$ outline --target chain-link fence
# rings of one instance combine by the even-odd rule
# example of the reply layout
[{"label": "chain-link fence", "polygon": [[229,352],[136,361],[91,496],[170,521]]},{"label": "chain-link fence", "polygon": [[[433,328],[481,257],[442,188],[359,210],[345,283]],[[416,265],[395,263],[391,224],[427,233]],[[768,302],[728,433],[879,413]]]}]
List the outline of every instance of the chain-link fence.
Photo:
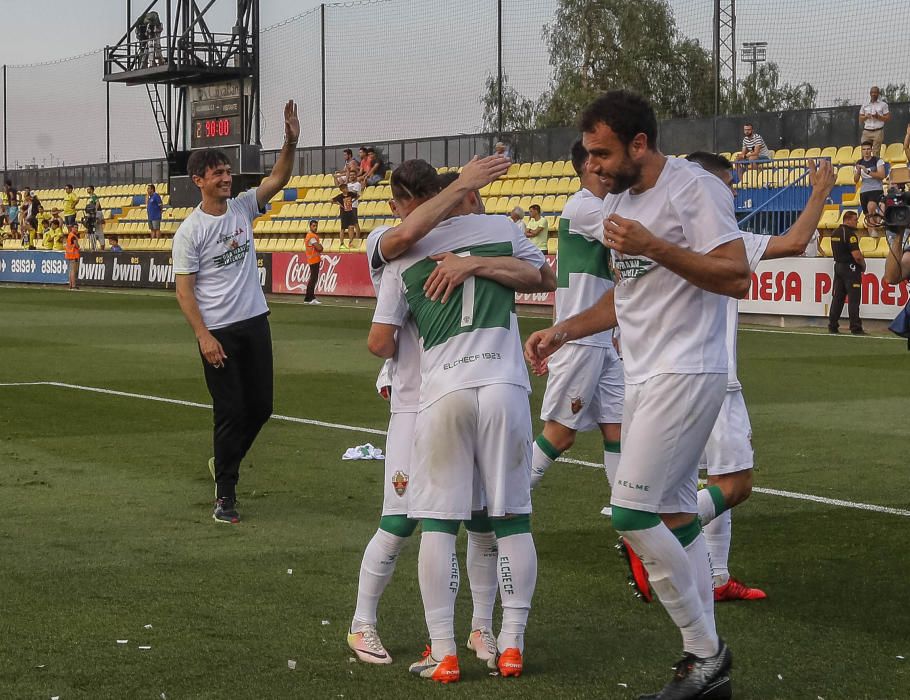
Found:
[{"label": "chain-link fence", "polygon": [[[467,135],[571,125],[571,118],[555,109],[557,123],[540,120],[565,94],[564,76],[578,74],[598,89],[633,84],[662,89],[675,78],[656,74],[674,63],[674,52],[695,51],[685,59],[700,67],[697,87],[706,94],[714,89],[714,52],[719,61],[719,102],[683,98],[682,115],[694,119],[714,116],[715,105],[721,114],[835,107],[864,103],[872,83],[882,87],[893,101],[908,101],[906,68],[910,63],[910,45],[905,36],[905,0],[845,0],[835,3],[819,0],[594,0],[375,0],[323,6],[262,30],[260,48],[262,145],[267,149],[281,143],[283,102],[291,97],[298,102],[302,128],[301,147],[390,142],[401,139]],[[5,67],[2,112],[5,169],[14,170],[62,165],[160,158],[164,155],[145,87],[103,83],[101,51],[52,63]],[[623,55],[649,56],[656,58],[619,70]],[[448,158],[442,148],[429,144],[429,157],[437,163]],[[327,166],[331,158],[323,151],[317,167]],[[568,10],[578,31],[564,25]],[[659,21],[669,7],[671,25]],[[672,132],[687,128],[684,122],[668,127]]]}]

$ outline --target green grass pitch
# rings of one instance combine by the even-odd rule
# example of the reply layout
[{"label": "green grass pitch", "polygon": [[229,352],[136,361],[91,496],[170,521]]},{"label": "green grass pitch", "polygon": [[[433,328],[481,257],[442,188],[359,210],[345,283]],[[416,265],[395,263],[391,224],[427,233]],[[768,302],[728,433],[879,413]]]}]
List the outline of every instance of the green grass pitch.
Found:
[{"label": "green grass pitch", "polygon": [[[383,437],[272,419],[242,466],[239,495],[244,522],[236,528],[211,521],[210,412],[199,408],[48,386],[2,386],[0,401],[0,699],[188,698],[633,698],[663,685],[680,650],[678,634],[659,605],[646,606],[631,597],[609,520],[598,514],[609,495],[603,472],[578,465],[556,464],[535,496],[534,528],[539,552],[539,581],[527,637],[526,674],[519,679],[490,678],[479,662],[462,652],[462,683],[444,688],[408,676],[407,664],[419,657],[426,635],[416,578],[417,539],[407,546],[380,608],[380,632],[396,663],[383,668],[351,662],[344,636],[353,609],[361,552],[378,523],[382,473],[380,462],[341,462],[344,448]],[[734,513],[733,574],[768,591],[768,601],[718,605],[718,627],[734,651],[734,697],[759,700],[899,700],[910,697],[910,517],[757,493]],[[907,510],[910,506],[907,436],[910,356],[899,340],[743,331],[740,335],[741,374],[754,427],[758,486]],[[209,403],[193,341],[171,295],[5,287],[0,292],[0,382],[54,381]],[[272,317],[276,362],[276,413],[384,430],[388,407],[373,391],[379,362],[365,351],[369,308],[274,303]],[[465,578],[459,597],[457,635],[467,637],[471,599]],[[569,456],[598,462],[599,441],[591,434],[582,437]],[[535,380],[533,410],[538,411],[544,383]],[[522,318],[525,335],[546,322]]]}]

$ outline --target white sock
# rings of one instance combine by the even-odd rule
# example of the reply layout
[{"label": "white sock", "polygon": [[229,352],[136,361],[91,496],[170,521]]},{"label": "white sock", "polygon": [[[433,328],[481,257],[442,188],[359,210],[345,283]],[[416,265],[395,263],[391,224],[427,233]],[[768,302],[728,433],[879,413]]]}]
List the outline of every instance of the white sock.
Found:
[{"label": "white sock", "polygon": [[524,647],[524,634],[536,584],[537,572],[537,553],[531,533],[518,533],[498,539],[499,558],[498,563],[499,586],[503,612],[501,629],[498,639],[498,648],[501,653],[509,648],[516,647],[522,652]]},{"label": "white sock", "polygon": [[407,539],[378,529],[366,547],[361,564],[356,608],[351,628],[351,632],[358,632],[368,625],[375,625],[377,621],[377,607],[383,592],[394,572],[398,555]]},{"label": "white sock", "polygon": [[680,629],[683,639],[684,650],[702,658],[715,655],[720,647],[716,631],[705,615],[703,603],[696,585],[696,576],[685,550],[669,528],[662,523],[649,529],[624,531],[620,533],[629,541],[641,558],[648,572],[651,585],[673,621]]},{"label": "white sock", "polygon": [[703,529],[710,558],[715,587],[725,585],[729,579],[728,562],[732,536],[732,510],[727,510]]},{"label": "white sock", "polygon": [[431,644],[433,659],[442,660],[445,656],[457,654],[454,633],[454,610],[459,584],[459,567],[455,548],[456,536],[448,533],[429,531],[424,531],[421,536],[421,540],[418,559],[418,577]]},{"label": "white sock", "polygon": [[703,527],[714,520],[716,514],[715,509],[715,505],[710,493],[707,488],[701,488],[697,494],[697,501],[698,515]]},{"label": "white sock", "polygon": [[535,440],[532,444],[531,489],[535,488],[539,483],[547,470],[555,460],[544,452]]},{"label": "white sock", "polygon": [[467,547],[467,571],[473,602],[472,630],[482,628],[493,629],[493,613],[498,587],[497,565],[498,553],[496,538],[494,532],[479,532],[467,531],[468,542]]},{"label": "white sock", "polygon": [[608,451],[604,450],[604,463],[605,471],[609,484],[612,490],[615,479],[621,455],[621,453]]},{"label": "white sock", "polygon": [[716,631],[714,612],[713,580],[712,576],[711,563],[706,540],[702,533],[684,549],[696,574],[695,582],[709,626]]}]

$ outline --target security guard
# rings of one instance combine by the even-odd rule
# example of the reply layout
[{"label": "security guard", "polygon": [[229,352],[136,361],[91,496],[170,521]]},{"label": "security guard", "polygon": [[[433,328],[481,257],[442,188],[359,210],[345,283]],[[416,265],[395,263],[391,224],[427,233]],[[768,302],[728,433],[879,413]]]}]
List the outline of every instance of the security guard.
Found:
[{"label": "security guard", "polygon": [[858,218],[856,211],[848,211],[844,215],[842,224],[837,228],[832,236],[831,245],[835,264],[832,300],[829,312],[828,331],[833,334],[839,333],[839,320],[844,304],[845,298],[847,299],[851,333],[855,335],[865,335],[859,313],[862,284],[862,275],[866,267],[864,257],[859,247],[856,227]]}]

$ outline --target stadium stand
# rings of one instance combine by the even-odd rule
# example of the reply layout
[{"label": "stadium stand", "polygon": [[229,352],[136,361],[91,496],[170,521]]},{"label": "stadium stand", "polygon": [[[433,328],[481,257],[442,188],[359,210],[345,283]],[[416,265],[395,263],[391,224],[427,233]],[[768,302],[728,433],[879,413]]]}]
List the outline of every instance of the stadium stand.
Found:
[{"label": "stadium stand", "polygon": [[[317,219],[327,252],[339,252],[340,223],[336,206],[330,199],[338,193],[332,174],[294,175],[287,188],[271,201],[265,214],[254,222],[257,249],[263,252],[303,251],[303,238],[309,219]],[[559,216],[569,196],[579,188],[579,182],[569,161],[513,163],[504,178],[480,190],[488,213],[505,214],[517,206],[527,210],[533,202],[539,204],[551,230],[548,252],[555,255],[558,250],[557,234]],[[778,149],[771,164],[763,168],[744,171],[737,190],[766,191],[768,197],[795,183],[799,175],[794,162],[809,158],[830,158],[837,168],[837,184],[819,225],[822,236],[820,247],[821,254],[830,256],[830,243],[826,236],[842,222],[843,211],[859,207],[858,186],[853,183],[853,165],[860,157],[860,147],[847,145],[841,147]],[[166,208],[163,214],[161,239],[153,240],[149,236],[145,206],[145,183],[95,188],[105,214],[105,235],[117,235],[123,250],[170,250],[172,236],[192,208]],[[387,204],[391,194],[387,175],[382,182],[364,189],[358,207],[359,223],[364,236],[378,226],[398,223]],[[907,167],[907,157],[900,142],[883,147],[883,158],[890,169]],[[868,239],[863,238],[862,247],[867,257],[883,257],[888,253],[885,239]],[[46,211],[62,206],[63,189],[37,191]],[[157,183],[156,188],[168,205],[167,183]],[[20,248],[20,240],[8,238],[3,243],[4,248]],[[437,170],[442,173],[461,169],[442,167]],[[76,194],[85,199],[85,189],[76,190]],[[348,250],[362,250],[363,242]],[[861,215],[859,226],[863,231],[864,219]],[[730,159],[735,154],[723,153]],[[86,233],[80,224],[80,234]]]}]

